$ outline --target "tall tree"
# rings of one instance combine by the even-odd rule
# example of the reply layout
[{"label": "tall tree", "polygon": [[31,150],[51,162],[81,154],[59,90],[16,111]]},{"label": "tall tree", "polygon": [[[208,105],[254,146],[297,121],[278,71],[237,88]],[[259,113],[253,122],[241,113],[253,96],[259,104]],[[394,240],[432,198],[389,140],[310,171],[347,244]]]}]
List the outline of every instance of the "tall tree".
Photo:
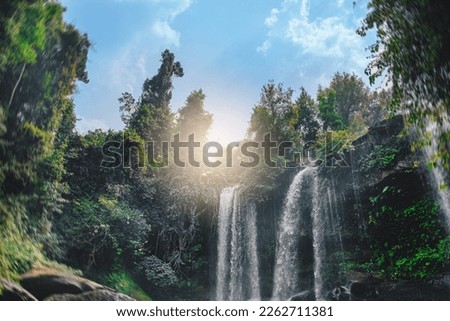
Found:
[{"label": "tall tree", "polygon": [[327,89],[323,90],[319,88],[317,101],[318,100],[319,115],[323,122],[323,130],[326,131],[330,129],[333,130],[338,130],[343,129],[344,126],[342,120],[341,116],[336,112],[336,94],[335,90],[331,89]]},{"label": "tall tree", "polygon": [[0,37],[2,52],[0,56],[0,86],[2,90],[0,96],[0,105],[3,110],[5,132],[2,136],[0,147],[0,157],[3,161],[1,188],[4,194],[31,191],[35,188],[42,190],[41,184],[45,184],[48,178],[54,176],[54,169],[48,167],[51,160],[56,161],[54,153],[55,133],[63,140],[61,126],[64,120],[66,127],[74,128],[73,105],[69,95],[73,94],[76,79],[87,82],[87,74],[85,68],[87,54],[90,44],[86,35],[82,35],[71,25],[63,23],[63,8],[58,4],[45,1],[18,1],[13,4],[10,17],[1,17],[6,27]]},{"label": "tall tree", "polygon": [[370,47],[373,59],[365,71],[372,83],[380,76],[385,75],[392,84],[393,92],[393,102],[392,106],[403,111],[408,117],[409,123],[422,129],[423,137],[428,136],[426,132],[431,122],[435,124],[436,130],[433,134],[437,142],[437,157],[446,168],[450,170],[450,131],[448,126],[450,97],[450,52],[449,48],[450,40],[450,21],[447,14],[450,10],[450,2],[443,0],[372,0],[369,4],[370,11],[357,32],[363,37],[371,29],[377,29],[377,42]]},{"label": "tall tree", "polygon": [[300,132],[302,136],[304,142],[311,141],[315,140],[317,132],[320,130],[320,126],[317,113],[315,109],[315,103],[312,97],[308,93],[305,88],[301,87],[299,96],[295,102],[294,107],[295,120],[294,125],[295,132]]},{"label": "tall tree", "polygon": [[[60,211],[64,202],[62,195],[65,189],[62,179],[64,172],[64,145],[74,126],[74,106],[70,97],[75,89],[76,79],[87,83],[86,60],[90,44],[88,38],[63,20],[63,8],[57,2],[41,0],[32,1],[18,0],[7,0],[0,3],[0,89],[0,160],[0,215],[4,218],[15,216],[13,223],[20,227],[22,236],[24,231],[34,236],[35,240],[44,241],[50,230],[52,215]],[[11,234],[3,235],[3,225],[0,229],[0,237],[6,241]],[[0,262],[4,262],[2,257],[3,253],[0,248]]]},{"label": "tall tree", "polygon": [[161,65],[156,75],[151,78],[144,81],[140,97],[137,102],[130,93],[123,93],[121,98],[119,98],[121,115],[122,119],[125,123],[128,129],[135,130],[146,142],[154,141],[158,147],[162,141],[169,141],[173,123],[173,115],[170,109],[170,101],[172,97],[173,81],[173,77],[182,77],[184,74],[183,69],[180,63],[175,61],[175,55],[166,49],[162,54]]},{"label": "tall tree", "polygon": [[291,113],[293,107],[292,98],[293,90],[290,88],[284,89],[282,84],[275,85],[273,82],[269,82],[268,84],[264,85],[261,91],[260,101],[253,109],[248,132],[257,140],[261,140],[265,134],[270,133],[273,139],[277,141],[287,140],[289,137],[289,125],[286,120],[289,113]]},{"label": "tall tree", "polygon": [[355,113],[365,111],[369,104],[369,90],[361,78],[355,74],[351,74],[346,72],[341,73],[337,71],[333,76],[329,88],[334,90],[336,94],[335,103],[337,112],[341,117],[344,126],[349,126]]},{"label": "tall tree", "polygon": [[206,111],[204,107],[204,100],[206,96],[201,89],[192,92],[187,98],[184,106],[179,110],[178,127],[181,136],[184,138],[191,134],[195,134],[196,140],[203,142],[207,140],[208,132],[212,124],[212,114]]}]

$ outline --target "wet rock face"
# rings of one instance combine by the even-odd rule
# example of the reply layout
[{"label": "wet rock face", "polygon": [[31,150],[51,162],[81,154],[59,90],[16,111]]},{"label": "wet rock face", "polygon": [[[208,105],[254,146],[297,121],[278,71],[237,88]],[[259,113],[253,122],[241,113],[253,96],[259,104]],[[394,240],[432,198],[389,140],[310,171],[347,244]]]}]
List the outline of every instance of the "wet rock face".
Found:
[{"label": "wet rock face", "polygon": [[[346,153],[343,158],[348,166],[322,167],[320,173],[321,189],[324,196],[331,195],[330,204],[334,213],[340,213],[340,229],[348,241],[365,235],[368,222],[368,215],[363,214],[370,212],[372,204],[369,197],[382,193],[384,186],[394,186],[405,193],[402,197],[406,199],[427,194],[429,190],[420,170],[414,165],[418,158],[411,151],[411,145],[407,137],[401,134],[405,127],[403,117],[399,116],[390,120],[381,122],[375,127],[370,128],[368,133],[353,142],[354,149]],[[326,230],[333,230],[334,226],[328,226]]]},{"label": "wet rock face", "polygon": [[367,281],[357,282],[344,286],[337,287],[328,293],[328,300],[343,301],[427,301],[446,301],[450,300],[450,288],[438,280],[430,281],[416,281],[397,283],[378,283],[371,280],[365,280]]}]

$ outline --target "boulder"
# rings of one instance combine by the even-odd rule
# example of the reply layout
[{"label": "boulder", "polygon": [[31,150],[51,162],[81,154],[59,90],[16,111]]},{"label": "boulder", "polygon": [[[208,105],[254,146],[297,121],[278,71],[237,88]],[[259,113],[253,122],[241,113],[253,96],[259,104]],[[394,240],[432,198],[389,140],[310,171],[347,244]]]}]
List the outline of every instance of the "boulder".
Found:
[{"label": "boulder", "polygon": [[432,282],[418,281],[413,282],[408,282],[395,284],[385,285],[379,288],[380,295],[379,300],[394,301],[450,301],[450,290],[445,284],[437,284]]},{"label": "boulder", "polygon": [[126,295],[109,290],[104,289],[102,290],[97,290],[85,292],[78,294],[55,294],[48,297],[43,300],[46,301],[134,301],[136,300]]},{"label": "boulder", "polygon": [[84,278],[76,276],[67,272],[63,272],[48,268],[41,268],[37,269],[34,269],[27,273],[21,276],[20,285],[32,294],[39,300],[42,300],[54,294],[80,294],[80,293],[103,289],[110,290],[99,284]]},{"label": "boulder", "polygon": [[351,296],[349,291],[349,287],[347,286],[340,286],[336,287],[327,293],[326,298],[327,300],[332,301],[349,301],[351,300]]},{"label": "boulder", "polygon": [[29,292],[23,288],[18,284],[2,279],[0,281],[1,285],[0,286],[1,289],[0,294],[0,301],[37,301],[36,297],[35,297]]},{"label": "boulder", "polygon": [[448,287],[450,290],[450,272],[448,275],[447,273],[444,277],[443,275],[442,282],[442,283]]},{"label": "boulder", "polygon": [[374,300],[378,300],[379,295],[378,286],[378,285],[373,282],[369,280],[369,281],[362,282],[364,281],[352,283],[350,287],[351,300],[361,301]]}]

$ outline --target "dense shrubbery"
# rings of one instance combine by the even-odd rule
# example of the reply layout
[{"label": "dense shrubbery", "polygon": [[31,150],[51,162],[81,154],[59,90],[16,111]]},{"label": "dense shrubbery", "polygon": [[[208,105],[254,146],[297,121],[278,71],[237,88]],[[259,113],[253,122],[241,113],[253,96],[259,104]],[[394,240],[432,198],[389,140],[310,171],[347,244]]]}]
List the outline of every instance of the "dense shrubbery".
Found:
[{"label": "dense shrubbery", "polygon": [[394,209],[386,202],[381,202],[370,215],[370,236],[374,267],[379,272],[391,279],[428,279],[433,277],[449,266],[450,262],[450,240],[440,226],[438,218],[439,208],[431,199],[420,200],[400,209]]}]

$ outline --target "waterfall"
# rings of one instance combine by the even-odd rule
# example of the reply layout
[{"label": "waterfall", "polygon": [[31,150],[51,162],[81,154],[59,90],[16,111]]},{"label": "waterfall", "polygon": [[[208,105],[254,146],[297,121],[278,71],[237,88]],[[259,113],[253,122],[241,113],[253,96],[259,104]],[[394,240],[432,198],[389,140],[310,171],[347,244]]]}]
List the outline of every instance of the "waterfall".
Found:
[{"label": "waterfall", "polygon": [[317,173],[315,168],[312,173],[313,177],[312,186],[312,221],[313,241],[314,263],[314,291],[316,300],[324,300],[323,293],[323,288],[322,271],[325,254],[325,226],[324,217],[321,210],[319,206],[319,185]]},{"label": "waterfall", "polygon": [[257,213],[255,204],[242,205],[241,196],[238,188],[235,187],[222,189],[220,197],[219,213],[218,218],[218,248],[216,278],[216,300],[260,300],[260,293],[259,264],[257,249]]},{"label": "waterfall", "polygon": [[[429,171],[432,183],[436,186],[436,194],[441,206],[441,209],[445,215],[445,226],[448,232],[450,232],[450,193],[448,187],[443,188],[441,186],[449,183],[447,171],[443,167],[439,162]],[[425,157],[428,162],[431,161],[436,154],[438,149],[438,139],[440,132],[436,123],[429,121],[427,127],[427,131],[432,134],[432,140],[431,145],[425,147],[424,150]],[[449,128],[444,128],[445,130],[449,130]]]},{"label": "waterfall", "polygon": [[229,268],[228,247],[229,232],[230,218],[233,211],[233,207],[234,187],[221,190],[218,219],[218,236],[217,267],[216,276],[217,274],[216,283],[216,300],[225,300],[227,296],[227,288],[228,280],[227,276]]},{"label": "waterfall", "polygon": [[[274,281],[274,286],[272,296],[272,300],[285,300],[305,289],[299,289],[298,284],[299,256],[298,258],[299,237],[301,229],[304,228],[304,215],[311,214],[312,220],[312,226],[314,257],[314,291],[317,299],[322,299],[322,268],[325,251],[324,244],[325,239],[324,234],[324,219],[319,207],[319,199],[317,169],[308,167],[297,174],[294,178],[285,197],[283,211],[279,225],[275,258]],[[306,203],[311,199],[311,213],[307,213],[303,210],[302,203]],[[310,194],[304,191],[305,180],[311,183],[311,190]]]},{"label": "waterfall", "polygon": [[331,180],[331,188],[329,187],[326,188],[327,192],[327,196],[329,216],[329,225],[330,229],[336,238],[336,242],[338,242],[340,251],[343,252],[344,250],[342,235],[342,225],[340,213],[339,209],[335,209],[338,203],[338,200],[336,196],[336,189],[333,180]]},{"label": "waterfall", "polygon": [[306,168],[298,173],[294,178],[289,188],[284,201],[284,206],[281,220],[279,224],[275,258],[274,277],[274,286],[272,296],[272,300],[286,300],[294,294],[300,292],[297,288],[298,278],[297,274],[298,268],[298,259],[297,255],[298,241],[298,235],[300,231],[301,215],[299,207],[299,203],[301,195],[300,191],[304,178],[308,172],[309,168]]},{"label": "waterfall", "polygon": [[255,300],[260,298],[260,292],[259,265],[258,255],[257,248],[257,220],[256,222],[257,214],[256,207],[254,204],[250,204],[248,213],[247,214],[247,231],[249,244],[248,245],[248,250],[247,254],[250,260],[254,264],[250,264],[250,294],[251,294],[250,298]]}]

